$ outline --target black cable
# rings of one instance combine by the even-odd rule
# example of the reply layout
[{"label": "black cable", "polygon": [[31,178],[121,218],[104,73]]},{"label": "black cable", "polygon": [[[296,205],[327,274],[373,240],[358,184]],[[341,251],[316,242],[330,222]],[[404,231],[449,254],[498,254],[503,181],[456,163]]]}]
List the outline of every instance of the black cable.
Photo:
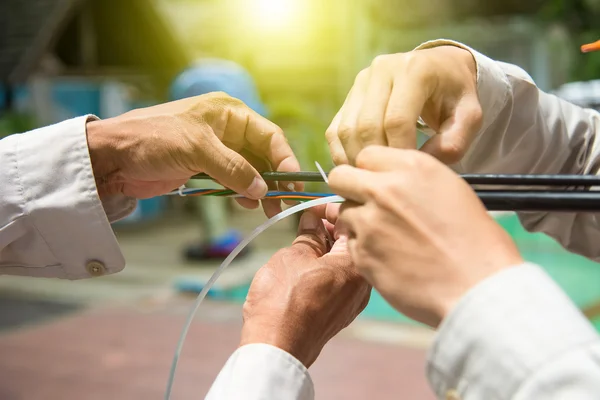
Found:
[{"label": "black cable", "polygon": [[486,185],[517,186],[521,185],[526,186],[551,186],[574,187],[583,187],[600,186],[600,177],[595,175],[561,175],[541,174],[537,175],[521,174],[464,174],[460,176],[471,185]]},{"label": "black cable", "polygon": [[546,191],[539,191],[535,192],[527,191],[496,191],[476,190],[477,195],[489,211],[509,211],[566,212],[600,212],[600,192],[588,191],[558,192]]},{"label": "black cable", "polygon": [[[595,175],[552,175],[548,174],[542,175],[514,174],[462,174],[461,177],[470,184],[474,185],[525,186],[550,186],[573,187],[583,187],[600,186],[600,177]],[[276,172],[264,172],[260,174],[266,181],[291,181],[314,182],[323,182],[323,178],[319,172],[298,172],[294,173]],[[192,177],[192,179],[213,179],[205,174],[199,174]]]},{"label": "black cable", "polygon": [[[476,192],[480,199],[489,211],[507,211],[568,212],[600,212],[600,191],[590,191],[583,189],[600,185],[600,177],[593,175],[519,175],[497,174],[466,174],[460,176],[470,184],[477,185],[512,186],[506,190],[483,190],[478,188]],[[261,174],[266,181],[290,181],[323,182],[323,177],[317,172],[302,172],[296,173],[266,172]],[[193,179],[212,179],[204,174],[198,174]],[[553,189],[543,189],[542,186],[548,187]],[[530,188],[538,186],[537,190]],[[520,190],[517,186],[523,186]]]}]

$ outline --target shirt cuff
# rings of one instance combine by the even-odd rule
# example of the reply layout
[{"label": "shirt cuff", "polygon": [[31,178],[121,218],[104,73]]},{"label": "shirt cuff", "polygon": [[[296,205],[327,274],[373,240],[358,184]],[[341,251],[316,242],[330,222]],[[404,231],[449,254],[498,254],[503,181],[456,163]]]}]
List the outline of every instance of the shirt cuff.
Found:
[{"label": "shirt cuff", "polygon": [[419,50],[443,46],[456,46],[468,51],[472,54],[476,63],[477,75],[477,85],[479,101],[483,111],[483,121],[480,133],[486,131],[496,119],[511,95],[511,86],[507,76],[499,64],[495,61],[467,46],[461,43],[455,41],[444,39],[438,39],[423,43],[414,49]]},{"label": "shirt cuff", "polygon": [[246,345],[237,349],[229,359],[212,386],[206,398],[210,400],[234,400],[243,399],[247,400],[270,399],[295,400],[314,400],[314,386],[307,369],[301,362],[288,353],[274,346],[259,343]]},{"label": "shirt cuff", "polygon": [[59,262],[61,271],[55,271],[53,276],[69,279],[78,279],[114,273],[124,269],[125,261],[111,227],[110,222],[123,217],[132,212],[136,206],[135,199],[119,196],[106,199],[104,207],[98,195],[87,143],[86,122],[95,116],[83,116],[19,135],[15,138],[17,147],[18,176],[24,201],[24,214],[28,215],[34,226],[47,244],[50,250]]},{"label": "shirt cuff", "polygon": [[469,291],[442,323],[428,357],[428,378],[437,395],[442,397],[450,392],[459,393],[460,398],[485,398],[510,399],[527,378],[549,361],[579,347],[597,341],[597,333],[567,296],[540,267],[532,264],[522,264],[502,271],[488,278]]}]

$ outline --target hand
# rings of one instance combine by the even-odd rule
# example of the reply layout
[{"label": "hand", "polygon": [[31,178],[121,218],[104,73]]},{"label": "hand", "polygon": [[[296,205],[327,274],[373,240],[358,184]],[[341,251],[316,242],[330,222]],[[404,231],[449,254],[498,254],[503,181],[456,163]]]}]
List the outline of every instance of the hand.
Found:
[{"label": "hand", "polygon": [[358,152],[370,145],[385,145],[396,148],[415,149],[417,145],[416,126],[419,117],[438,134],[430,139],[421,149],[447,164],[454,164],[462,158],[481,126],[482,112],[477,93],[477,81],[476,64],[470,52],[456,46],[442,46],[436,48],[389,55],[378,56],[369,67],[359,73],[344,104],[332,122],[326,133],[333,159],[337,165],[350,163],[354,165]]},{"label": "hand", "polygon": [[[180,186],[196,173],[205,172],[223,185],[247,197],[239,201],[244,207],[255,208],[268,189],[266,184],[257,170],[299,171],[299,164],[279,127],[255,113],[240,101],[221,93],[213,93],[128,112],[115,118],[88,122],[87,132],[91,158],[98,189],[101,196],[120,193],[137,198],[147,198],[163,194]],[[262,201],[267,215],[272,216],[281,210],[279,200]],[[279,182],[280,189],[289,191],[290,182]],[[295,188],[302,191],[303,185],[296,181]]]},{"label": "hand", "polygon": [[418,321],[436,327],[466,292],[480,281],[502,269],[520,264],[524,262],[508,234],[493,220],[468,184],[448,168],[427,154],[414,150],[400,150],[377,146],[372,146],[362,151],[357,158],[357,168],[346,166],[337,167],[330,173],[329,184],[333,191],[347,199],[341,208],[338,222],[349,235],[348,247],[358,270],[382,295],[397,310]]},{"label": "hand", "polygon": [[371,288],[355,269],[347,250],[345,237],[341,237],[328,252],[327,233],[323,221],[311,212],[305,212],[301,219],[297,238],[291,247],[281,250],[274,255],[269,262],[258,271],[251,285],[243,310],[244,323],[242,331],[241,345],[256,343],[266,343],[280,348],[294,356],[308,368],[316,359],[327,342],[355,319],[368,303]]}]

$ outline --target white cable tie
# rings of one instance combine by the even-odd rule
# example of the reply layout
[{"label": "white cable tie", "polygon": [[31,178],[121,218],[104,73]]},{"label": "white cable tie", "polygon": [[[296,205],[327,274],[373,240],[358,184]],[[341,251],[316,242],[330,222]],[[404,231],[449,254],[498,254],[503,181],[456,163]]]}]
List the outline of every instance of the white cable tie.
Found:
[{"label": "white cable tie", "polygon": [[322,168],[318,162],[319,161],[315,161],[316,166],[318,170],[322,176],[324,180],[324,181],[328,186],[328,179],[327,175]]},{"label": "white cable tie", "polygon": [[178,363],[188,331],[194,319],[195,314],[205,298],[207,294],[221,274],[231,263],[235,258],[247,245],[264,231],[279,221],[289,216],[299,212],[317,206],[337,202],[344,202],[343,198],[339,196],[329,196],[296,205],[285,210],[266,221],[255,229],[241,242],[234,248],[212,275],[202,288],[187,318],[179,338],[171,366],[164,399],[170,400],[177,367]]},{"label": "white cable tie", "polygon": [[187,195],[183,193],[184,192],[182,191],[186,189],[186,185],[184,184],[185,185],[181,185],[178,189],[179,196],[184,197],[188,196]]}]

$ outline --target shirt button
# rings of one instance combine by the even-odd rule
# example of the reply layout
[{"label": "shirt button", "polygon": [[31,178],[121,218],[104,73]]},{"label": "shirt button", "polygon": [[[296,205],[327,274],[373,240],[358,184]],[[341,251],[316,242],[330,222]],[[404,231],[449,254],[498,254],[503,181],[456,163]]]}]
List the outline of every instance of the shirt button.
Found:
[{"label": "shirt button", "polygon": [[446,400],[461,400],[461,398],[457,390],[453,389],[451,389],[446,392]]},{"label": "shirt button", "polygon": [[96,277],[104,275],[106,271],[104,264],[98,261],[91,261],[86,264],[86,269],[90,275]]}]

